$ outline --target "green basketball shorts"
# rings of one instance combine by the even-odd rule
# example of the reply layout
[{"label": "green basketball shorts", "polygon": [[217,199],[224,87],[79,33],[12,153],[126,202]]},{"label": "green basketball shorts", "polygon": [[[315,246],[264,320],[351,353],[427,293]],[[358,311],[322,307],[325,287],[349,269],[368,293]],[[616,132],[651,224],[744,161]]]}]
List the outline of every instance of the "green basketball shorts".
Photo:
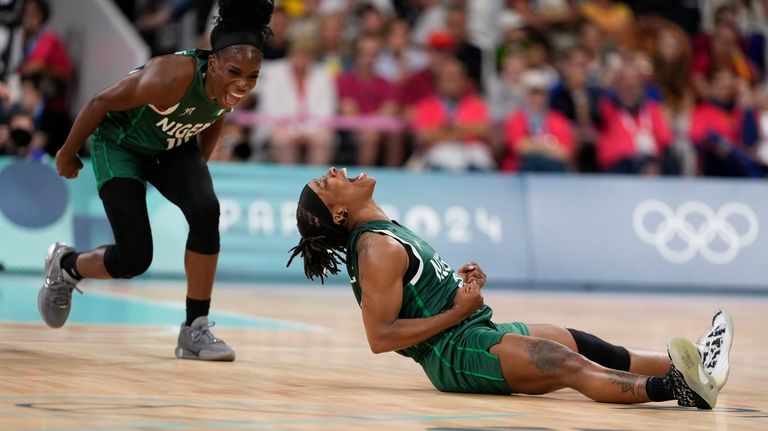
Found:
[{"label": "green basketball shorts", "polygon": [[490,348],[499,343],[505,334],[531,335],[525,323],[518,322],[497,324],[486,320],[478,322],[468,322],[447,333],[434,344],[430,345],[431,349],[419,362],[433,385],[440,391],[493,394],[508,394],[512,392],[503,376],[498,356],[489,352]]}]

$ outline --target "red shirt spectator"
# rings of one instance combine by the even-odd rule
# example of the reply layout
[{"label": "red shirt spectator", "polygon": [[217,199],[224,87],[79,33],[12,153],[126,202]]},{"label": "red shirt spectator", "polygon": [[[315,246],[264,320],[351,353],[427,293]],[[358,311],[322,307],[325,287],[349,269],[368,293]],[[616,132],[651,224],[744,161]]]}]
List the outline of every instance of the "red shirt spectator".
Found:
[{"label": "red shirt spectator", "polygon": [[519,153],[524,145],[532,140],[538,141],[543,145],[549,143],[559,146],[569,157],[572,153],[574,144],[573,135],[568,118],[556,111],[549,111],[544,113],[541,125],[537,128],[531,123],[529,114],[524,110],[518,110],[509,117],[505,123],[505,140],[508,147],[508,152],[501,165],[501,171],[516,171],[519,163]]},{"label": "red shirt spectator", "polygon": [[626,159],[634,158],[646,153],[657,158],[661,157],[664,151],[670,144],[672,140],[672,134],[658,103],[651,101],[646,101],[641,105],[636,114],[632,114],[612,101],[604,100],[601,106],[603,126],[599,134],[597,151],[598,161],[603,168],[608,168]]},{"label": "red shirt spectator", "polygon": [[20,71],[23,75],[40,71],[46,71],[52,76],[65,81],[69,80],[73,74],[74,68],[64,45],[52,31],[46,30],[30,41],[25,50],[26,55],[20,67]]},{"label": "red shirt spectator", "polygon": [[[415,106],[412,119],[412,126],[416,132],[433,130],[450,123],[457,126],[468,125],[480,125],[487,124],[490,120],[490,114],[484,101],[472,93],[461,98],[455,106],[449,106],[440,96],[432,96],[424,99]],[[468,136],[462,140],[467,144],[472,144],[485,139],[480,137]]]},{"label": "red shirt spectator", "polygon": [[351,71],[344,74],[340,77],[338,83],[339,95],[339,99],[343,101],[347,99],[354,101],[359,109],[359,114],[369,114],[377,112],[381,107],[387,103],[395,103],[397,95],[395,89],[392,84],[377,76],[371,76],[370,79],[363,79],[355,71]]}]

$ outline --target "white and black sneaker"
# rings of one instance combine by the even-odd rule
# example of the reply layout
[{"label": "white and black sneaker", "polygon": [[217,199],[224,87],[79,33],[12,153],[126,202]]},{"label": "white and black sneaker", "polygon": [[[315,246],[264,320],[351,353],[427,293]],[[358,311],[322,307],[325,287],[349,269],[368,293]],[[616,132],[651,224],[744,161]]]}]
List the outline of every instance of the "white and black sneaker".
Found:
[{"label": "white and black sneaker", "polygon": [[702,357],[702,361],[705,371],[713,377],[720,391],[728,380],[730,365],[729,361],[730,349],[732,344],[734,332],[732,317],[725,310],[717,310],[712,319],[712,325],[707,334],[703,335],[699,340],[696,345]]},{"label": "white and black sneaker", "polygon": [[718,389],[714,378],[705,372],[698,349],[688,340],[684,338],[673,338],[668,344],[668,353],[671,360],[670,368],[665,378],[665,383],[671,387],[673,395],[679,405],[686,407],[696,407],[700,409],[711,409],[715,407],[717,401]]}]

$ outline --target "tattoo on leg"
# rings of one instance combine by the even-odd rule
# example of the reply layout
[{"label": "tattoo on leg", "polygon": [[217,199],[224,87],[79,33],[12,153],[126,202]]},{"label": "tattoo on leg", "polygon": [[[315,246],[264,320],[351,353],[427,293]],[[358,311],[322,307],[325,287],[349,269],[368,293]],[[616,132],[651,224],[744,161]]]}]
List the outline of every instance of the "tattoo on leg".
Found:
[{"label": "tattoo on leg", "polygon": [[553,342],[538,340],[531,340],[528,344],[529,363],[534,366],[543,373],[552,373],[558,370],[566,359],[570,350],[563,346]]},{"label": "tattoo on leg", "polygon": [[605,370],[609,375],[609,380],[620,387],[622,393],[626,393],[629,392],[634,395],[642,394],[644,389],[647,378],[616,370]]}]

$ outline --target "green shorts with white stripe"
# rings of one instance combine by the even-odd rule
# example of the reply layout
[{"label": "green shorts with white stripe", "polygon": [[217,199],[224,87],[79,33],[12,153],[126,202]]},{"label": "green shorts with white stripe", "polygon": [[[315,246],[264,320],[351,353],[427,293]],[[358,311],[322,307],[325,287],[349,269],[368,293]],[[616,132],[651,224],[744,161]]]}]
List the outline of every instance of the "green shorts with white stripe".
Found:
[{"label": "green shorts with white stripe", "polygon": [[524,323],[518,322],[497,324],[485,319],[475,320],[471,319],[448,331],[436,341],[430,340],[430,351],[419,362],[433,385],[440,391],[453,392],[496,394],[508,394],[512,392],[503,376],[498,356],[489,352],[490,348],[499,343],[504,335],[508,333],[529,336],[529,329]]}]

